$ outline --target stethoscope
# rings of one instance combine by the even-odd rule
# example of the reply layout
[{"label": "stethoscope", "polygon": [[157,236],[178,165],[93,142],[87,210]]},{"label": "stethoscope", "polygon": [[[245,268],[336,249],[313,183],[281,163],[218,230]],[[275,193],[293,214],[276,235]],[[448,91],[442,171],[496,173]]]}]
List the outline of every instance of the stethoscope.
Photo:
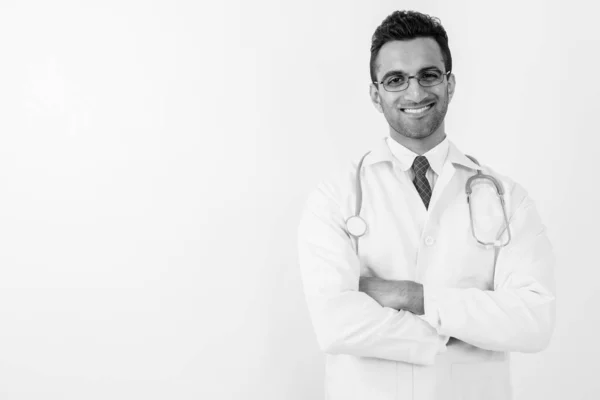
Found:
[{"label": "stethoscope", "polygon": [[[465,189],[469,211],[471,230],[473,236],[478,243],[486,247],[502,248],[509,244],[511,240],[511,234],[505,206],[504,195],[504,189],[501,183],[497,179],[492,176],[484,174],[479,168],[476,174],[471,177],[467,180]],[[473,222],[473,212],[471,204],[472,187],[474,180],[487,180],[492,183],[500,202],[504,219],[504,228],[493,242],[486,242],[479,239],[476,234]],[[356,186],[357,190],[356,195],[355,214],[346,220],[346,231],[357,240],[367,232],[367,223],[360,215],[362,204],[363,193],[360,174],[364,160],[371,152],[367,152],[360,160],[357,167],[356,180]],[[505,229],[507,233],[505,242],[501,241],[497,239],[503,235]],[[473,157],[468,155],[466,156],[479,166],[479,162]]]}]

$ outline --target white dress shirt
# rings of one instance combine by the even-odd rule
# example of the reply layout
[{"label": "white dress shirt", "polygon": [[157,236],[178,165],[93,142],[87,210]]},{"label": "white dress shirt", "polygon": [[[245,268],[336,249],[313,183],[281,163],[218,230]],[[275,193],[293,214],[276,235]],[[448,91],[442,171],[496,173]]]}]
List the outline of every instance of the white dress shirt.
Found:
[{"label": "white dress shirt", "polygon": [[[427,158],[430,166],[426,174],[426,178],[430,184],[431,189],[433,190],[438,176],[440,175],[447,156],[449,147],[449,141],[445,137],[443,141],[423,155]],[[405,172],[410,181],[414,181],[414,172],[412,168],[415,159],[418,155],[411,150],[400,144],[391,138],[387,137],[385,140],[392,154],[397,161],[397,164],[401,171]]]}]

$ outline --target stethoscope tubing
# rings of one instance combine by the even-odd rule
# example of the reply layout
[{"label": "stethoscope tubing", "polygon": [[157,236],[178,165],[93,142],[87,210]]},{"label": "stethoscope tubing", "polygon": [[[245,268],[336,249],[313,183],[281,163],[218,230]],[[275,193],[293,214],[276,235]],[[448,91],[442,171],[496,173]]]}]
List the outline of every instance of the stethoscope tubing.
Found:
[{"label": "stethoscope tubing", "polygon": [[[504,247],[510,243],[511,239],[511,233],[504,198],[504,189],[501,183],[494,177],[490,175],[483,174],[481,170],[477,168],[477,173],[469,178],[466,183],[465,190],[469,211],[469,215],[472,234],[474,238],[480,245],[486,246],[492,246],[498,248]],[[506,230],[507,234],[507,240],[504,244],[496,240],[492,243],[482,242],[476,235],[473,222],[473,216],[470,197],[472,193],[472,183],[478,179],[483,179],[491,181],[495,188],[500,201],[505,223],[504,228],[497,237],[497,239],[501,237]],[[365,220],[360,216],[363,200],[363,194],[361,176],[362,166],[366,157],[370,154],[369,150],[360,160],[357,166],[356,181],[356,189],[355,214],[345,221],[347,233],[356,239],[356,248],[358,252],[358,239],[366,233],[368,226]],[[475,164],[480,165],[474,157],[467,155]]]}]

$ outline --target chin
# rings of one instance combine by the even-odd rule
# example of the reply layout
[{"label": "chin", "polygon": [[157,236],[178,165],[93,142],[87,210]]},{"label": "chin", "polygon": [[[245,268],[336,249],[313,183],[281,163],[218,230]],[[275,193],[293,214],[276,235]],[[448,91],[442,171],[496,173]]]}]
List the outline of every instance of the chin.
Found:
[{"label": "chin", "polygon": [[415,131],[400,130],[394,129],[399,135],[407,138],[414,139],[425,139],[431,136],[435,131],[419,131],[415,132]]},{"label": "chin", "polygon": [[412,134],[412,137],[418,139],[424,139],[431,136],[434,132],[416,132]]}]

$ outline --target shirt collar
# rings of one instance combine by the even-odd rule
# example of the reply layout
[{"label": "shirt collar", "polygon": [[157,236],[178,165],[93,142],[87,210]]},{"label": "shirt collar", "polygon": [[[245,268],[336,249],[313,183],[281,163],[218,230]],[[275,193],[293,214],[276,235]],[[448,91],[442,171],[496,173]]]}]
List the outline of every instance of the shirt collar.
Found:
[{"label": "shirt collar", "polygon": [[[385,162],[398,163],[402,170],[405,171],[412,167],[412,164],[417,154],[406,148],[390,138],[386,137],[380,140],[372,150],[370,155],[364,161],[364,165],[371,165],[380,162]],[[481,169],[480,167],[459,150],[449,139],[445,138],[442,142],[425,154],[433,170],[437,175],[441,174],[443,165],[447,161],[475,170]]]}]

